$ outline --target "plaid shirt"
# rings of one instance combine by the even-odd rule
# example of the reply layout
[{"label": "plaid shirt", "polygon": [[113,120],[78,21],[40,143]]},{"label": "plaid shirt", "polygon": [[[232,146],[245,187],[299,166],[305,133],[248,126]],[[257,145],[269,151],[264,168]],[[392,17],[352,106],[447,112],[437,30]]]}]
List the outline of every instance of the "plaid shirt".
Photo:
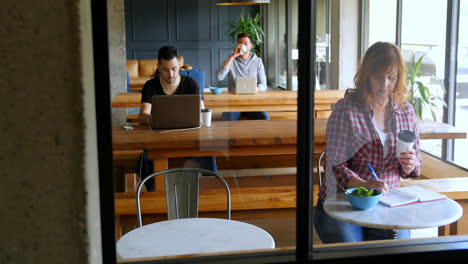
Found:
[{"label": "plaid shirt", "polygon": [[[392,114],[388,124],[389,129],[387,139],[390,150],[389,154],[385,157],[383,147],[378,134],[372,121],[373,115],[373,109],[366,110],[365,106],[355,101],[351,95],[337,102],[332,113],[327,122],[326,141],[325,178],[318,194],[322,202],[328,197],[338,192],[344,192],[349,181],[353,177],[359,177],[366,181],[375,180],[367,164],[370,163],[378,176],[383,181],[390,187],[399,187],[401,178],[415,178],[420,175],[422,162],[420,154],[419,135],[419,122],[412,106],[408,102],[402,109],[392,100]],[[403,129],[412,131],[418,136],[414,145],[418,162],[413,172],[409,175],[405,176],[396,155],[396,133]]]}]

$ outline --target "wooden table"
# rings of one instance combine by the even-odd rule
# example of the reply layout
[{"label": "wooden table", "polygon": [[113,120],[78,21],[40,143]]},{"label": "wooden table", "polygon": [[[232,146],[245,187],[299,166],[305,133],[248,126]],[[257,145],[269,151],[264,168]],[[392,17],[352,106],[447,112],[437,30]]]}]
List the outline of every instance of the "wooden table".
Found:
[{"label": "wooden table", "polygon": [[[146,149],[150,158],[154,159],[154,171],[168,169],[168,158],[207,156],[262,156],[275,155],[296,154],[297,144],[297,120],[285,119],[283,120],[242,120],[234,122],[230,121],[213,122],[211,128],[203,127],[199,129],[163,133],[159,130],[151,130],[148,126],[136,125],[134,130],[124,130],[122,126],[113,126],[113,151]],[[423,122],[420,131],[420,139],[443,139],[466,138],[466,131],[461,131],[449,125],[431,122]],[[319,153],[324,150],[326,137],[326,118],[316,118],[314,130],[314,153]],[[157,186],[163,187],[163,177],[156,177]]]},{"label": "wooden table", "polygon": [[[215,112],[237,112],[260,111],[297,111],[297,91],[269,91],[265,92],[261,92],[255,95],[240,95],[229,92],[224,92],[218,95],[210,93],[203,93],[206,108],[211,108]],[[331,105],[343,97],[345,91],[341,90],[320,90],[315,92],[315,110],[331,110]],[[140,107],[141,97],[141,93],[118,93],[112,101],[112,107],[117,108],[136,107]]]}]

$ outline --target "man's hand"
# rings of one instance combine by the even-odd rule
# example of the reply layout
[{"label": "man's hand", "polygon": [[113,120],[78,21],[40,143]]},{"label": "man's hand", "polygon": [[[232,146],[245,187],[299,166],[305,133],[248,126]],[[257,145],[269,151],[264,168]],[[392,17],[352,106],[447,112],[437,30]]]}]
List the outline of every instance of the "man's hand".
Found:
[{"label": "man's hand", "polygon": [[414,170],[416,166],[417,162],[415,151],[413,148],[408,148],[408,152],[403,152],[401,153],[399,158],[398,159],[401,165],[403,171],[405,175],[407,175],[411,174]]},{"label": "man's hand", "polygon": [[152,127],[152,115],[150,114],[144,113],[140,113],[138,118],[140,123],[148,125]]},{"label": "man's hand", "polygon": [[233,58],[237,57],[241,55],[240,52],[242,48],[242,43],[238,43],[235,48],[231,56],[233,56]]}]

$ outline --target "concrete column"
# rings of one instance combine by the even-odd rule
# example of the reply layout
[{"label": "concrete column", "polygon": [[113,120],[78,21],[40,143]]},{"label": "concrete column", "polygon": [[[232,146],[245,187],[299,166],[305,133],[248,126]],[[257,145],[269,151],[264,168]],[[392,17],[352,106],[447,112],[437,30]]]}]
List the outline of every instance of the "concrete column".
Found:
[{"label": "concrete column", "polygon": [[3,1],[0,11],[0,51],[2,62],[0,69],[0,128],[2,139],[0,146],[0,197],[2,212],[0,219],[1,234],[0,241],[0,263],[101,263],[100,216],[97,156],[96,119],[94,100],[94,79],[90,0],[64,0],[34,1],[18,0],[14,1]]},{"label": "concrete column", "polygon": [[[108,19],[109,41],[109,53],[110,73],[111,95],[111,101],[117,93],[127,93],[126,72],[126,57],[125,34],[124,4],[124,0],[108,0]],[[126,123],[127,109],[125,108],[112,108],[112,124],[115,125]]]},{"label": "concrete column", "polygon": [[359,23],[360,9],[359,0],[333,0],[331,3],[331,52],[330,75],[331,89],[338,89],[343,90],[354,87],[354,76],[357,70],[359,59],[360,30]]}]

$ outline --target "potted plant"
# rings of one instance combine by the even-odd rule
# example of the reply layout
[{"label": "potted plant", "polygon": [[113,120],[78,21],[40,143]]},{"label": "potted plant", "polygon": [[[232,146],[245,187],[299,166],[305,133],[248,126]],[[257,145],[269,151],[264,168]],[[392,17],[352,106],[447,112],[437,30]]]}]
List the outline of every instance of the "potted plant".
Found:
[{"label": "potted plant", "polygon": [[[411,103],[415,110],[417,116],[422,122],[423,116],[423,109],[430,109],[432,116],[434,121],[437,121],[437,116],[436,112],[437,108],[441,106],[445,107],[447,106],[443,98],[445,92],[445,88],[443,82],[433,74],[425,74],[420,71],[421,65],[424,54],[415,64],[411,72],[407,68],[408,86],[409,94],[410,98],[409,102]],[[437,81],[439,85],[431,86],[432,90],[428,87],[427,83],[422,81],[422,77],[427,77],[432,78]]]},{"label": "potted plant", "polygon": [[253,18],[248,14],[244,15],[244,10],[242,10],[239,21],[235,23],[231,23],[229,28],[226,33],[234,43],[237,43],[237,35],[241,33],[247,33],[251,36],[252,43],[254,46],[252,50],[257,56],[261,57],[259,48],[262,43],[263,45],[264,37],[264,31],[260,24],[261,14],[257,13]]}]

